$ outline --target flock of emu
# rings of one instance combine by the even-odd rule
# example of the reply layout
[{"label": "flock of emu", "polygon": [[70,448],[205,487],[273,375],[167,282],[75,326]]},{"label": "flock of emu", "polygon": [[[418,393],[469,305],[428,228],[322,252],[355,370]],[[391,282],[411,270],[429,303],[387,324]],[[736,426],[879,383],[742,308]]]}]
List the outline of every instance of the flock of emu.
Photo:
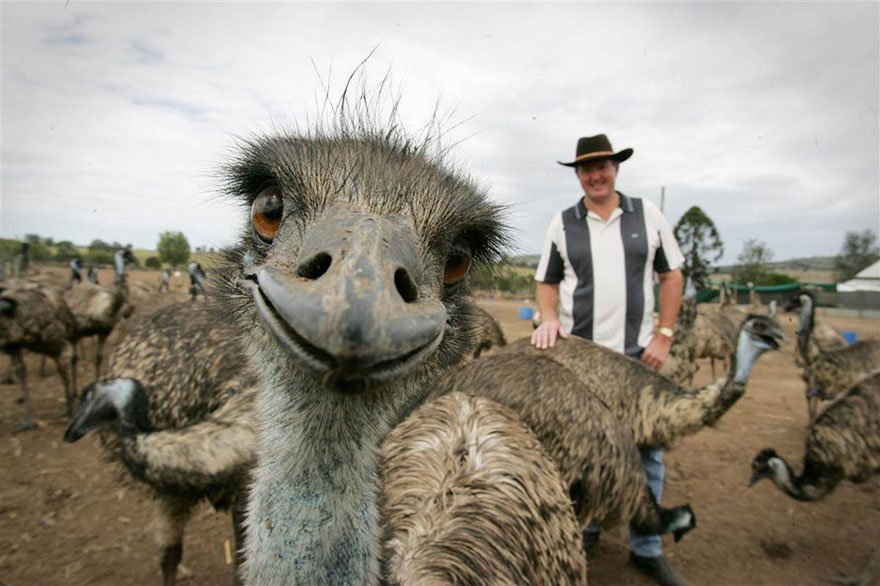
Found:
[{"label": "flock of emu", "polygon": [[[25,416],[19,430],[34,427],[22,352],[29,351],[52,357],[64,382],[69,411],[74,408],[78,341],[96,335],[95,382],[85,388],[64,440],[72,442],[97,429],[108,453],[153,490],[160,505],[161,568],[165,585],[175,584],[187,520],[200,500],[231,511],[236,539],[236,579],[248,584],[586,584],[588,571],[580,530],[591,524],[630,523],[644,532],[671,533],[677,540],[697,525],[692,506],[661,507],[647,487],[638,449],[671,448],[681,439],[717,422],[745,393],[750,372],[763,352],[778,350],[783,336],[771,310],[742,311],[730,302],[702,313],[690,297],[683,308],[671,357],[662,373],[586,340],[571,338],[541,352],[522,340],[507,344],[497,323],[470,298],[468,273],[473,264],[493,260],[506,244],[503,210],[475,185],[394,132],[377,132],[343,125],[332,133],[253,139],[227,169],[227,191],[249,211],[249,230],[225,254],[223,264],[192,286],[208,293],[208,303],[179,301],[133,312],[125,272],[126,251],[117,252],[117,281],[109,289],[85,280],[58,291],[35,283],[7,282],[0,294],[0,341],[22,386]],[[766,477],[795,499],[814,500],[828,494],[843,479],[861,483],[880,469],[880,341],[834,346],[819,336],[813,296],[804,292],[785,308],[800,315],[797,346],[813,412],[800,476],[770,448],[755,457],[753,482]],[[724,359],[727,375],[699,389],[690,387],[698,358]],[[104,372],[102,368],[104,340],[121,319],[126,321]]]}]

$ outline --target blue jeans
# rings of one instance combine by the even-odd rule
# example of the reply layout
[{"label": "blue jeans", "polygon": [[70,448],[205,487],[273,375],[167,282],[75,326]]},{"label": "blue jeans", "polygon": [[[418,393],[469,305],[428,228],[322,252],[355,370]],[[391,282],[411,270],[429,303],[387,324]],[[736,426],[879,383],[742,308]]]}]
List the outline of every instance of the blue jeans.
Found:
[{"label": "blue jeans", "polygon": [[[662,450],[639,449],[649,488],[659,503],[662,496],[664,475],[665,471],[662,459]],[[630,533],[630,550],[637,555],[644,557],[655,557],[661,555],[661,539],[659,535],[642,535],[635,533],[631,528]],[[592,525],[583,530],[587,533],[598,534],[601,530],[601,525]],[[629,356],[640,360],[643,349]]]},{"label": "blue jeans", "polygon": [[[662,496],[664,472],[664,466],[662,460],[662,450],[653,450],[645,449],[640,451],[643,465],[647,478],[649,488],[659,502]],[[630,550],[637,555],[645,557],[655,557],[661,555],[661,539],[659,535],[641,535],[630,529]],[[601,525],[591,525],[583,531],[587,533],[598,534],[602,529]]]}]

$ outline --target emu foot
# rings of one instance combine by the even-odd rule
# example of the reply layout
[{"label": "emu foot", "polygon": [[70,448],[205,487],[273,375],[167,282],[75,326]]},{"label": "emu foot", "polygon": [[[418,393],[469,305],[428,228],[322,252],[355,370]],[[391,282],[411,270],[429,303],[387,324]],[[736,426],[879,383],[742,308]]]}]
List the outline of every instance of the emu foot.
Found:
[{"label": "emu foot", "polygon": [[13,428],[12,431],[13,434],[36,429],[39,427],[36,421],[31,419],[24,421]]}]

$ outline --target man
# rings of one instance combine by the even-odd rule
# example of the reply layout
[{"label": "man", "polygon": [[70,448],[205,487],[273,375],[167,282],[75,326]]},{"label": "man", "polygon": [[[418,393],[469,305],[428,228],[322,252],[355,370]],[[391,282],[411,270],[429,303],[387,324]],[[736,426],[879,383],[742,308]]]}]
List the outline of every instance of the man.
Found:
[{"label": "man", "polygon": [[[620,164],[633,154],[632,148],[615,153],[608,137],[600,135],[578,139],[575,161],[559,164],[575,168],[584,195],[574,206],[555,216],[551,222],[536,274],[538,310],[543,319],[532,335],[532,344],[541,349],[553,346],[558,337],[581,336],[640,360],[658,371],[669,354],[682,295],[682,277],[680,269],[684,258],[668,224],[659,209],[650,202],[625,196],[614,188]],[[662,557],[660,536],[643,536],[630,533],[631,563],[663,585],[681,585],[685,583]],[[649,486],[659,500],[662,492],[663,474],[662,451],[641,452]],[[656,271],[659,282],[659,317],[656,329],[653,321],[653,275]],[[588,548],[598,542],[599,527],[591,527],[583,533]]]}]

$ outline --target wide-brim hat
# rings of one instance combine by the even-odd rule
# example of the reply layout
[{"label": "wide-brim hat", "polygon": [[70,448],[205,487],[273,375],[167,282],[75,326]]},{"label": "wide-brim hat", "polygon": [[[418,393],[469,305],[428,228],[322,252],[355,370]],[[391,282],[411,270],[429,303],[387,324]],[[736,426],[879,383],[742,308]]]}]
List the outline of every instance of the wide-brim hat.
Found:
[{"label": "wide-brim hat", "polygon": [[574,161],[568,162],[557,161],[559,164],[570,167],[576,167],[590,161],[607,159],[622,162],[628,159],[633,153],[633,148],[627,148],[615,153],[610,141],[605,134],[600,134],[592,137],[583,137],[579,138],[576,149],[576,156]]}]

